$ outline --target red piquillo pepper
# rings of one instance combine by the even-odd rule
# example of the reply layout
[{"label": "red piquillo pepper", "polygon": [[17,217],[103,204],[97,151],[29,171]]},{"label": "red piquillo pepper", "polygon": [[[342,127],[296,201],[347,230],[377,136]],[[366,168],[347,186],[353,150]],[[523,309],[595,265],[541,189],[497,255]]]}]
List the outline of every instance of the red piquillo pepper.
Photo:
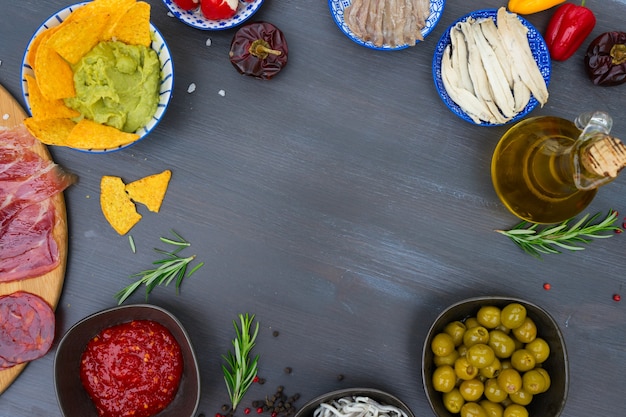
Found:
[{"label": "red piquillo pepper", "polygon": [[284,35],[278,28],[270,23],[264,22],[253,22],[244,25],[238,30],[232,40],[229,54],[230,60],[234,67],[242,74],[251,76],[262,79],[270,79],[278,73],[287,63],[288,48]]},{"label": "red piquillo pepper", "polygon": [[587,73],[593,83],[602,86],[612,86],[621,84],[626,82],[626,32],[614,31],[603,33],[592,41],[587,50],[584,60]]},{"label": "red piquillo pepper", "polygon": [[596,23],[596,19],[592,11],[584,6],[586,0],[583,0],[580,6],[570,3],[563,4],[556,10],[549,23],[546,32],[545,40],[551,55],[551,58],[558,61],[564,61],[571,57],[592,31]]}]

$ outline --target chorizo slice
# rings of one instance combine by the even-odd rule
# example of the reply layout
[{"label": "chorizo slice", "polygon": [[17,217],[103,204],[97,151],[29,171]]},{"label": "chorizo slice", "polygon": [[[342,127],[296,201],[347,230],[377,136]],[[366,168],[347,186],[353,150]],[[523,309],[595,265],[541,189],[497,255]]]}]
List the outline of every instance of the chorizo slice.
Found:
[{"label": "chorizo slice", "polygon": [[18,291],[7,295],[0,296],[0,369],[8,368],[18,364],[37,359],[45,355],[49,350],[54,339],[55,331],[55,317],[54,312],[49,304],[39,296],[25,291]]}]

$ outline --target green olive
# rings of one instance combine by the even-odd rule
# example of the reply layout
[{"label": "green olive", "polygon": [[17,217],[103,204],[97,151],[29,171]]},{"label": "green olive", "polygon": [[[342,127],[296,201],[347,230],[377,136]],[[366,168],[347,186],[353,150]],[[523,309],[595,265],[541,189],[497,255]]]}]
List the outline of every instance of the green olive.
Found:
[{"label": "green olive", "polygon": [[433,357],[433,361],[436,366],[449,365],[453,366],[455,361],[459,356],[458,350],[454,350],[452,353],[446,356],[440,356],[434,355]]},{"label": "green olive", "polygon": [[464,323],[465,323],[466,329],[469,329],[475,327],[479,327],[480,325],[480,324],[476,318],[477,317],[470,317],[466,319]]},{"label": "green olive", "polygon": [[511,368],[509,369],[503,369],[497,378],[498,383],[501,388],[508,394],[514,393],[521,389],[522,383],[522,378],[520,374],[517,370]]},{"label": "green olive", "polygon": [[501,324],[510,329],[513,329],[518,327],[522,324],[526,317],[526,308],[522,305],[518,303],[511,303],[506,306],[502,308],[501,315]]},{"label": "green olive", "polygon": [[534,369],[538,372],[544,377],[545,381],[545,387],[543,392],[547,391],[550,388],[551,384],[551,378],[548,372],[543,368],[540,368],[538,367]]},{"label": "green olive", "polygon": [[498,376],[501,369],[502,369],[502,365],[500,361],[496,356],[493,361],[489,366],[485,367],[479,369],[479,373],[481,377],[486,378],[493,378]]},{"label": "green olive", "polygon": [[441,392],[450,392],[455,386],[457,377],[454,370],[451,366],[447,365],[442,365],[444,366],[437,367],[433,373],[432,379],[433,387],[436,391]]},{"label": "green olive", "polygon": [[466,330],[466,325],[460,321],[453,321],[445,326],[444,332],[450,335],[454,341],[455,346],[459,347],[463,341],[463,335]]},{"label": "green olive", "polygon": [[522,388],[517,391],[517,392],[509,394],[509,397],[513,403],[525,406],[529,404],[532,400],[533,396],[534,395],[530,393]]},{"label": "green olive", "polygon": [[544,376],[536,368],[527,372],[522,375],[522,386],[524,390],[532,394],[538,394],[544,392],[546,387],[546,381]]},{"label": "green olive", "polygon": [[491,347],[494,352],[495,356],[501,359],[510,357],[515,350],[515,342],[512,337],[505,333],[499,330],[492,330],[489,334],[488,346]]},{"label": "green olive", "polygon": [[550,348],[547,342],[543,338],[537,337],[532,341],[525,345],[525,349],[532,353],[535,358],[537,364],[543,363],[549,356],[550,352]]},{"label": "green olive", "polygon": [[463,417],[488,417],[484,409],[478,403],[472,402],[467,402],[462,406],[460,416]]},{"label": "green olive", "polygon": [[497,327],[501,324],[501,311],[498,307],[494,306],[482,306],[477,313],[476,319],[482,326],[488,329],[493,329]]},{"label": "green olive", "polygon": [[457,377],[463,380],[470,380],[478,376],[478,368],[471,365],[468,361],[466,357],[463,356],[458,358],[455,362],[454,366],[454,370]]},{"label": "green olive", "polygon": [[452,413],[456,414],[460,413],[461,408],[465,402],[465,400],[461,394],[458,388],[455,388],[449,392],[443,394],[443,403],[445,408]]},{"label": "green olive", "polygon": [[462,396],[465,400],[469,402],[474,401],[478,401],[482,397],[484,390],[484,384],[480,380],[476,379],[462,381],[459,386],[459,390]]},{"label": "green olive", "polygon": [[521,325],[513,329],[512,331],[514,335],[517,340],[523,343],[530,343],[536,338],[537,334],[537,328],[535,323],[530,317],[526,317]]},{"label": "green olive", "polygon": [[431,348],[434,354],[438,356],[446,356],[450,354],[455,350],[455,346],[453,338],[449,334],[445,333],[437,333],[433,338],[431,344]]},{"label": "green olive", "polygon": [[484,394],[487,399],[495,403],[500,403],[506,399],[508,395],[499,385],[497,379],[492,378],[485,381],[485,387]]},{"label": "green olive", "polygon": [[479,403],[483,408],[486,412],[488,417],[503,417],[503,411],[504,409],[502,405],[498,403],[487,400],[488,399],[484,399],[479,402]]},{"label": "green olive", "polygon": [[478,343],[468,348],[466,356],[467,359],[470,364],[479,369],[484,368],[492,364],[495,358],[495,354],[491,347],[482,343]]},{"label": "green olive", "polygon": [[468,347],[462,344],[463,345],[458,346],[457,351],[460,357],[461,356],[466,356],[468,348]]},{"label": "green olive", "polygon": [[525,407],[521,405],[517,404],[512,404],[508,406],[507,406],[504,411],[503,413],[503,417],[529,417],[529,414]]},{"label": "green olive", "polygon": [[464,334],[463,339],[463,344],[469,348],[474,345],[480,343],[486,344],[489,340],[489,331],[485,327],[481,326],[477,326],[468,329]]},{"label": "green olive", "polygon": [[525,349],[519,349],[514,352],[511,357],[511,363],[514,368],[521,372],[525,372],[530,370],[534,368],[536,363],[535,357],[532,353]]}]

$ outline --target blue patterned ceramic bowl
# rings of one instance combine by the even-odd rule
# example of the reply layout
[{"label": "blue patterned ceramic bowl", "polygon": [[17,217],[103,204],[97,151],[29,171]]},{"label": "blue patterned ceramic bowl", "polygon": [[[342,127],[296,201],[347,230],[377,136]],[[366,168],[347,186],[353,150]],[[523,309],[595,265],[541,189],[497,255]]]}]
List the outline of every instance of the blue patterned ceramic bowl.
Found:
[{"label": "blue patterned ceramic bowl", "polygon": [[264,0],[252,0],[254,1],[239,0],[239,4],[237,12],[234,16],[228,19],[212,20],[206,19],[199,8],[194,10],[186,11],[182,9],[172,0],[162,0],[173,15],[184,23],[197,29],[204,30],[226,30],[238,26],[250,18],[260,7]]},{"label": "blue patterned ceramic bowl", "polygon": [[[159,95],[159,101],[156,112],[150,121],[136,132],[140,136],[137,140],[129,144],[123,146],[110,149],[76,149],[78,150],[90,153],[106,153],[116,151],[127,148],[135,144],[147,136],[158,124],[162,118],[169,104],[172,94],[174,85],[174,69],[170,51],[163,37],[156,27],[151,24],[150,27],[152,38],[151,48],[156,52],[159,58],[161,67],[161,81]],[[33,71],[27,61],[27,55],[33,41],[39,34],[45,30],[59,25],[76,9],[87,3],[79,3],[74,5],[64,8],[47,19],[36,31],[29,42],[23,57],[21,73],[22,87],[22,93],[28,112],[32,114],[30,109],[28,88],[25,76],[28,75],[34,76]]]},{"label": "blue patterned ceramic bowl", "polygon": [[[441,73],[441,66],[443,54],[445,49],[451,42],[450,33],[457,23],[465,21],[470,18],[492,18],[495,22],[497,15],[497,9],[486,9],[474,11],[456,20],[444,33],[440,39],[435,49],[432,66],[433,75],[435,86],[441,98],[448,108],[457,116],[473,124],[476,124],[449,96],[443,84]],[[551,72],[551,61],[550,54],[544,39],[537,29],[530,22],[518,15],[519,20],[529,29],[527,35],[531,50],[547,85],[549,85]],[[514,123],[528,115],[539,103],[532,95],[530,100],[524,109],[504,124]],[[496,124],[484,122],[479,126],[497,126],[503,124]]]},{"label": "blue patterned ceramic bowl", "polygon": [[[351,4],[352,0],[328,0],[330,11],[335,22],[341,31],[351,40],[360,45],[371,49],[388,51],[404,49],[414,45],[405,44],[393,47],[389,45],[384,45],[381,47],[376,46],[370,41],[365,41],[357,37],[348,27],[344,20],[344,9]],[[430,14],[426,21],[426,25],[421,32],[424,38],[433,30],[439,21],[443,12],[445,4],[445,0],[431,0],[430,5]]]}]

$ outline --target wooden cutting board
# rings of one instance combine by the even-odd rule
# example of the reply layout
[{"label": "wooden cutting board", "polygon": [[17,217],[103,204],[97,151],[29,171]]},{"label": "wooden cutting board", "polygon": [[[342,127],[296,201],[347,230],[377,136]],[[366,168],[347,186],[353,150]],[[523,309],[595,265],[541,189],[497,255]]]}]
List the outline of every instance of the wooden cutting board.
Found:
[{"label": "wooden cutting board", "polygon": [[[27,291],[38,295],[44,299],[55,309],[59,300],[64,280],[67,257],[68,240],[66,210],[63,193],[57,193],[52,199],[56,212],[57,221],[53,231],[53,235],[58,245],[59,251],[60,263],[57,268],[44,275],[24,280],[5,283],[0,283],[0,295],[9,294],[19,290]],[[20,105],[2,85],[0,85],[0,126],[8,127],[10,128],[21,124],[27,115]],[[0,371],[0,394],[5,391],[23,370],[26,364],[22,364]],[[38,142],[34,150],[43,157],[47,159],[52,159],[46,146]]]}]

